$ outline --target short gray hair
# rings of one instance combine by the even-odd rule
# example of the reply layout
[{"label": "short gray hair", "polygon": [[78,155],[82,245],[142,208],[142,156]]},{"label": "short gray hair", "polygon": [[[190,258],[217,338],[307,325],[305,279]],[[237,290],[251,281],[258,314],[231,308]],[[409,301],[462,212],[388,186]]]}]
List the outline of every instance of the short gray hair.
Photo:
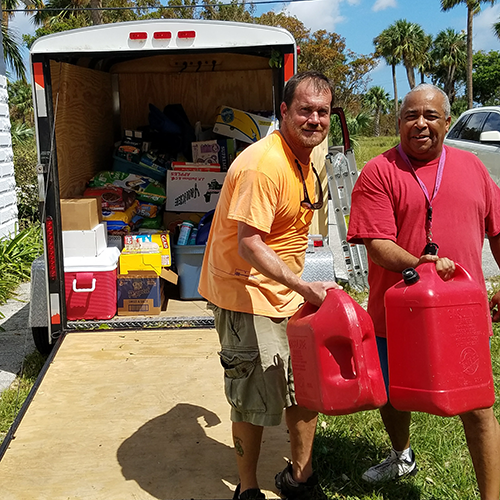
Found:
[{"label": "short gray hair", "polygon": [[443,110],[445,114],[446,119],[451,116],[451,108],[448,96],[442,89],[432,84],[428,83],[421,83],[409,91],[403,98],[399,112],[400,117],[401,116],[401,112],[405,105],[408,97],[415,92],[432,90],[440,93],[443,97]]}]

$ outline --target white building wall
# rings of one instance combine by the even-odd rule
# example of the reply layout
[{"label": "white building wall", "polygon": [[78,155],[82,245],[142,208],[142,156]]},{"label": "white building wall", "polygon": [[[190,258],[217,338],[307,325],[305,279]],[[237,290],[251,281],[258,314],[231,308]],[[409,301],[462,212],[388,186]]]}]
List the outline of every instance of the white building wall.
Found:
[{"label": "white building wall", "polygon": [[3,60],[0,55],[0,238],[10,235],[15,232],[18,220],[15,177],[14,172],[13,154],[10,130],[10,122],[8,101],[7,82]]}]

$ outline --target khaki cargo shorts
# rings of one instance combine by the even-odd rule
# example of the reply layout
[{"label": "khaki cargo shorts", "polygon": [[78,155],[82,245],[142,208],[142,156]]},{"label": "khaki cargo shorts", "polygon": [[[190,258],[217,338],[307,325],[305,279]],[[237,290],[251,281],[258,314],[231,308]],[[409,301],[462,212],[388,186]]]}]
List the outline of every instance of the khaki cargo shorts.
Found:
[{"label": "khaki cargo shorts", "polygon": [[294,395],[293,376],[291,368],[289,348],[286,333],[287,318],[278,319],[225,310],[211,304],[210,308],[214,313],[215,324],[221,344],[220,360],[224,370],[225,393],[231,408],[231,421],[236,422],[247,422],[261,426],[272,426],[281,424],[283,409],[296,404]]}]

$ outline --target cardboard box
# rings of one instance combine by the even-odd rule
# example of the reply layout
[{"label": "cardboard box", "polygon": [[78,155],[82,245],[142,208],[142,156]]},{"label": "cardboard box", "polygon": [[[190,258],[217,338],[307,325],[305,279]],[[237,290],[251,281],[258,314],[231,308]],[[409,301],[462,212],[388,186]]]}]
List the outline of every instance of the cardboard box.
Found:
[{"label": "cardboard box", "polygon": [[170,267],[172,264],[171,252],[170,235],[168,231],[163,233],[155,233],[151,234],[147,233],[126,235],[124,237],[124,249],[127,251],[132,250],[141,251],[142,248],[149,248],[158,250],[161,256],[161,267]]},{"label": "cardboard box", "polygon": [[211,164],[188,162],[172,162],[171,165],[173,170],[186,171],[197,171],[216,172],[220,172],[222,167],[218,164]]},{"label": "cardboard box", "polygon": [[188,212],[206,212],[215,208],[219,197],[226,174],[225,172],[210,172],[178,171],[167,171],[166,192],[167,192],[166,211]]},{"label": "cardboard box", "polygon": [[117,315],[122,316],[155,315],[159,315],[161,311],[163,300],[161,282],[159,276],[154,272],[148,272],[136,272],[117,276]]},{"label": "cardboard box", "polygon": [[97,226],[102,221],[101,202],[99,197],[84,197],[80,198],[60,199],[61,217],[62,231],[87,230],[91,230]]},{"label": "cardboard box", "polygon": [[256,115],[227,106],[222,106],[219,110],[215,123],[213,131],[222,135],[240,140],[244,142],[251,143],[255,142],[268,135],[273,131],[278,128],[277,120]]},{"label": "cardboard box", "polygon": [[213,140],[201,141],[192,143],[192,148],[193,162],[201,164],[220,164],[220,170],[224,172],[227,171],[235,156],[236,145],[235,144],[235,139],[215,139]]},{"label": "cardboard box", "polygon": [[119,260],[119,273],[123,275],[127,275],[130,273],[146,271],[153,272],[158,276],[174,284],[177,284],[178,277],[176,273],[169,269],[162,266],[162,255],[158,252],[145,253],[133,252],[132,251],[128,252],[124,250],[120,255]]},{"label": "cardboard box", "polygon": [[64,258],[71,257],[98,257],[107,247],[107,236],[108,238],[106,223],[101,223],[91,230],[65,231],[62,232],[63,248],[63,252]]},{"label": "cardboard box", "polygon": [[147,271],[156,273],[158,277],[161,273],[162,268],[161,261],[161,254],[158,252],[152,252],[148,253],[135,251],[129,251],[123,250],[119,259],[119,273],[126,276],[130,272]]}]

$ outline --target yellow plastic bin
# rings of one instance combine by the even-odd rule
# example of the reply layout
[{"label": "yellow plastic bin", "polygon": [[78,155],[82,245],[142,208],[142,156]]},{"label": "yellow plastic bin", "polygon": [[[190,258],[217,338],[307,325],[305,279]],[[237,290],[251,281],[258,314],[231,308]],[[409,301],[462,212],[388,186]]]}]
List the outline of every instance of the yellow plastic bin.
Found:
[{"label": "yellow plastic bin", "polygon": [[198,292],[198,288],[202,263],[205,249],[205,245],[173,245],[173,251],[179,279],[179,284],[180,298],[184,300],[197,300],[203,298]]}]

